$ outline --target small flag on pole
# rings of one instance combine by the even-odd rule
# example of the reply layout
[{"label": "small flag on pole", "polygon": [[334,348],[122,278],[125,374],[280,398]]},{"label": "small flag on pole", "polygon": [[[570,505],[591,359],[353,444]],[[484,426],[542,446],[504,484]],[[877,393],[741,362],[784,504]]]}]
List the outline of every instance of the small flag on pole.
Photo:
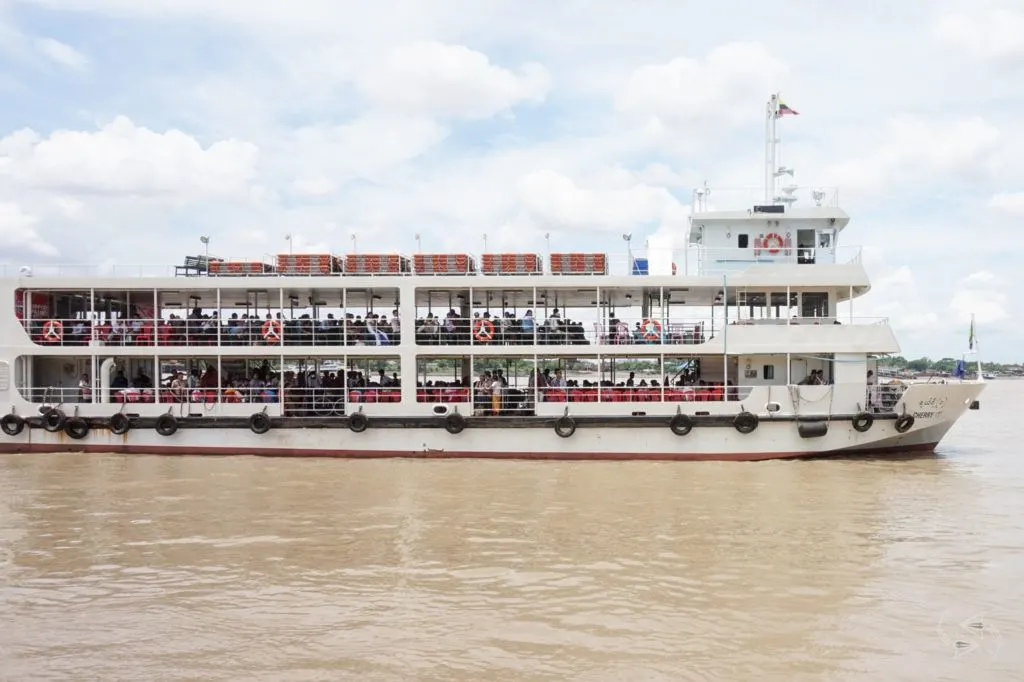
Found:
[{"label": "small flag on pole", "polygon": [[787,115],[799,115],[799,112],[798,112],[787,105],[779,99],[778,102],[778,107],[776,115],[777,119]]},{"label": "small flag on pole", "polygon": [[974,317],[972,314],[969,335],[969,350],[973,350],[975,342],[975,328]]}]

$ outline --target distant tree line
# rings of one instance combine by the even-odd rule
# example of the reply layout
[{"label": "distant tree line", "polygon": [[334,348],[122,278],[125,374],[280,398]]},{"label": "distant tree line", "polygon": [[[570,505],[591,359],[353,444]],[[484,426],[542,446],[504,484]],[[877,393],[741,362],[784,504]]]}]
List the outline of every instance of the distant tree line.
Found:
[{"label": "distant tree line", "polygon": [[[909,360],[901,356],[894,356],[879,359],[879,366],[894,369],[904,369],[915,372],[922,373],[928,372],[945,373],[952,372],[956,365],[957,359],[948,357],[936,360],[926,357]],[[1013,372],[1022,370],[1022,363],[1008,364],[989,362],[982,362],[983,372]],[[969,356],[964,358],[969,369],[975,368],[976,362]]]}]

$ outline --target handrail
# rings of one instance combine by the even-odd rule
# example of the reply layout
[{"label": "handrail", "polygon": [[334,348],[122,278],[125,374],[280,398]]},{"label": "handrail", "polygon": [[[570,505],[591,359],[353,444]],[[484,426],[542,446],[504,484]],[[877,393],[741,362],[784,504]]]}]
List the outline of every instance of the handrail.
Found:
[{"label": "handrail", "polygon": [[[28,279],[46,277],[150,278],[171,277],[203,278],[213,281],[285,278],[318,280],[336,278],[366,277],[370,278],[414,276],[428,278],[455,276],[486,280],[500,275],[526,279],[544,276],[555,276],[571,280],[605,275],[639,277],[680,277],[733,271],[738,268],[773,265],[860,264],[863,247],[845,245],[829,248],[792,246],[774,253],[767,249],[755,249],[753,244],[746,248],[707,247],[697,244],[680,244],[678,248],[649,248],[631,253],[602,253],[604,268],[588,270],[551,272],[550,256],[541,268],[524,271],[486,271],[477,266],[484,254],[467,254],[470,260],[464,269],[418,269],[414,266],[415,258],[394,253],[403,265],[392,271],[348,271],[339,266],[291,268],[281,268],[263,255],[257,258],[223,260],[223,264],[238,263],[252,264],[253,268],[212,272],[195,257],[184,258],[181,264],[99,264],[77,263],[0,264],[0,277]],[[348,254],[348,256],[329,256],[336,259],[367,254]]]},{"label": "handrail", "polygon": [[[605,323],[591,321],[516,317],[504,318],[473,317],[419,318],[414,328],[406,331],[389,324],[377,326],[321,317],[297,319],[168,319],[139,318],[100,322],[84,319],[21,319],[23,329],[35,345],[47,347],[222,347],[333,347],[399,346],[407,333],[416,346],[494,347],[499,346],[631,346],[698,345],[713,340],[724,324],[723,317],[665,318],[653,315],[649,317],[617,317]],[[890,323],[886,317],[834,317],[818,318],[797,317],[793,318],[744,318],[730,320],[730,327],[831,326],[886,326]]]}]

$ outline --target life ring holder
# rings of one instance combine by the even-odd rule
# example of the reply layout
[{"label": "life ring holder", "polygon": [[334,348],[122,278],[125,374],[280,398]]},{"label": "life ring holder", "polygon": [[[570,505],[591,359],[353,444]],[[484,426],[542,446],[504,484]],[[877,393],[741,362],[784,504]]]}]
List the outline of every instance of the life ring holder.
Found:
[{"label": "life ring holder", "polygon": [[[772,232],[767,234],[762,241],[762,249],[767,251],[770,255],[776,255],[781,252],[785,245],[784,239],[777,233]],[[773,239],[777,246],[769,246],[769,244]]]},{"label": "life ring holder", "polygon": [[677,408],[677,413],[670,422],[669,427],[673,434],[680,436],[688,435],[692,430],[693,426],[693,422],[692,418],[685,414],[684,414]]},{"label": "life ring holder", "polygon": [[644,340],[651,342],[656,342],[661,340],[662,325],[658,320],[646,319],[642,322],[643,336]]},{"label": "life ring holder", "polygon": [[913,415],[904,412],[896,421],[894,426],[896,431],[899,433],[905,433],[913,427],[916,420]]},{"label": "life ring holder", "polygon": [[860,433],[864,433],[870,430],[874,422],[874,415],[868,412],[860,412],[852,419],[852,426],[854,430]]},{"label": "life ring holder", "polygon": [[466,421],[464,417],[457,412],[453,412],[444,417],[445,428],[448,433],[455,435],[462,432],[466,426]]},{"label": "life ring holder", "polygon": [[13,437],[18,435],[23,431],[25,424],[25,420],[18,415],[12,412],[3,416],[0,420],[0,429],[7,435]]},{"label": "life ring holder", "polygon": [[576,432],[576,422],[568,413],[568,409],[567,407],[565,413],[554,422],[554,430],[557,435],[562,438],[570,438]]},{"label": "life ring holder", "polygon": [[362,407],[360,410],[349,417],[348,424],[351,431],[355,433],[360,433],[366,430],[369,424],[367,416],[362,411]]},{"label": "life ring holder", "polygon": [[494,333],[495,329],[494,324],[488,319],[482,318],[475,321],[473,327],[473,335],[475,340],[482,343],[490,343],[494,338]]},{"label": "life ring holder", "polygon": [[276,319],[271,319],[264,322],[261,329],[261,333],[265,341],[269,344],[277,344],[281,342],[282,338],[281,334],[282,328],[281,322]]},{"label": "life ring holder", "polygon": [[757,415],[743,410],[733,418],[733,427],[741,434],[747,434],[751,433],[757,429],[759,422]]}]

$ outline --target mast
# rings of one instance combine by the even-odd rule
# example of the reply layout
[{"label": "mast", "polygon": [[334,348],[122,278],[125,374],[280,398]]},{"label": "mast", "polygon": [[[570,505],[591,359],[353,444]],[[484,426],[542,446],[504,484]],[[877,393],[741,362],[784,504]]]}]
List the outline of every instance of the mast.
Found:
[{"label": "mast", "polygon": [[765,158],[765,195],[764,200],[766,204],[771,203],[775,195],[776,162],[778,138],[777,129],[779,94],[772,94],[766,105]]},{"label": "mast", "polygon": [[779,92],[771,95],[766,107],[765,174],[765,195],[764,200],[766,204],[791,204],[797,199],[793,194],[797,187],[791,184],[781,188],[781,193],[777,193],[776,179],[784,175],[793,176],[794,172],[792,168],[788,168],[780,165],[779,146],[781,142],[778,132],[778,120],[785,115],[797,115],[796,111],[782,103]]},{"label": "mast", "polygon": [[979,345],[976,338],[975,331],[975,316],[972,312],[969,342],[970,349],[974,351],[977,367],[977,379],[979,382],[984,381],[983,375],[982,364]]}]

